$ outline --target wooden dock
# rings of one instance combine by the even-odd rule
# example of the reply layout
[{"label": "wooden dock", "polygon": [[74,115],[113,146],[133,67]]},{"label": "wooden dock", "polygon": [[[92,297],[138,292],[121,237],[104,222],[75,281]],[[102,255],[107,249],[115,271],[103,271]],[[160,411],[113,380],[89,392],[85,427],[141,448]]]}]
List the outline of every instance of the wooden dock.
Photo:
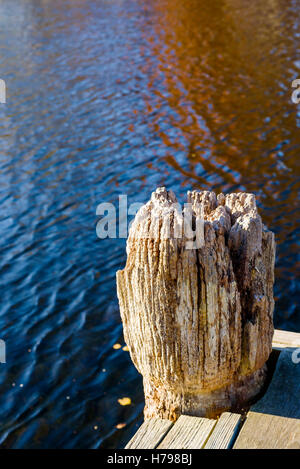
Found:
[{"label": "wooden dock", "polygon": [[168,420],[156,419],[149,419],[144,422],[127,445],[125,449],[257,449],[300,449],[300,333],[275,330],[273,341],[273,350],[277,350],[279,354],[273,376],[266,392],[262,398],[251,407],[245,416],[227,412],[222,414],[218,420],[183,415],[174,423]]}]

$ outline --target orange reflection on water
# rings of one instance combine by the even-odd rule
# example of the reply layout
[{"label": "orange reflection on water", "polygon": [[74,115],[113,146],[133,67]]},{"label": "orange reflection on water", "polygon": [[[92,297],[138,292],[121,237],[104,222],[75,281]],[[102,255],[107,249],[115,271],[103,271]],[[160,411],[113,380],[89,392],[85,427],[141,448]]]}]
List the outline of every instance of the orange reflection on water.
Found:
[{"label": "orange reflection on water", "polygon": [[[291,100],[291,82],[300,74],[298,21],[300,8],[294,0],[255,0],[251,2],[240,0],[192,0],[185,2],[177,0],[155,0],[146,6],[146,13],[152,28],[152,34],[145,33],[145,40],[152,52],[145,59],[142,69],[149,77],[149,87],[144,96],[148,112],[146,119],[151,130],[161,141],[159,155],[171,166],[183,176],[183,186],[220,191],[250,191],[256,193],[265,223],[276,232],[277,243],[285,242],[289,252],[279,252],[278,257],[277,277],[283,277],[287,272],[296,274],[295,256],[298,252],[296,231],[299,226],[295,217],[298,207],[300,131],[298,108]],[[285,263],[279,261],[284,257]]]}]

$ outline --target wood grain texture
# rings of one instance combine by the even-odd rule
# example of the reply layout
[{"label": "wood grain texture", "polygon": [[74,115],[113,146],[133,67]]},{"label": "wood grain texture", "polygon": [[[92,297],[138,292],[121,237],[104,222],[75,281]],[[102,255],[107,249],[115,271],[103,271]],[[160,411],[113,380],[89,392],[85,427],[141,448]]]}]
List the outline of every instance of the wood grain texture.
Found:
[{"label": "wood grain texture", "polygon": [[144,421],[136,433],[126,446],[125,449],[155,449],[172,426],[174,424],[170,421],[157,418]]},{"label": "wood grain texture", "polygon": [[[175,194],[160,187],[153,193],[150,201],[139,210],[131,227],[127,243],[127,261],[124,271],[117,271],[117,289],[125,339],[135,366],[144,377],[145,407],[145,418],[157,417],[175,420],[182,414],[211,417],[224,411],[237,408],[256,394],[260,390],[265,378],[265,363],[272,349],[273,323],[273,291],[275,248],[274,235],[264,227],[257,211],[254,195],[242,193],[224,195],[206,191],[188,193],[189,206],[182,211],[178,206]],[[189,218],[193,222],[194,234],[184,228]]]},{"label": "wood grain texture", "polygon": [[199,449],[203,448],[216,423],[216,420],[182,415],[177,421],[162,441],[158,447],[158,449]]},{"label": "wood grain texture", "polygon": [[300,348],[300,333],[298,333],[275,329],[272,344],[273,348],[277,349],[281,349],[285,348],[290,347]]},{"label": "wood grain texture", "polygon": [[264,414],[253,412],[249,412],[247,419],[234,445],[234,449],[300,449],[300,420],[285,417],[281,417],[268,414]]},{"label": "wood grain texture", "polygon": [[286,349],[280,353],[274,374],[272,380],[266,393],[251,409],[233,448],[300,448],[300,363],[295,363],[295,358],[299,359],[300,354],[295,355],[295,350],[291,349]]},{"label": "wood grain texture", "polygon": [[273,377],[265,395],[256,404],[251,407],[251,411],[292,418],[300,420],[300,353],[292,349],[284,349],[280,354],[278,359]]},{"label": "wood grain texture", "polygon": [[240,426],[241,418],[240,414],[229,413],[227,412],[222,414],[215,427],[207,442],[204,447],[206,449],[228,449],[232,447],[234,440],[237,435]]}]

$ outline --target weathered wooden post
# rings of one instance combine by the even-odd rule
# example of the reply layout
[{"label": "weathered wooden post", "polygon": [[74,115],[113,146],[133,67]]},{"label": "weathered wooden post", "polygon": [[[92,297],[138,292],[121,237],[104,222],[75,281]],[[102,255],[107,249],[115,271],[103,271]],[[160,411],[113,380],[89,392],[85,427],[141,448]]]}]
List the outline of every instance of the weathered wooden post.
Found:
[{"label": "weathered wooden post", "polygon": [[[263,386],[266,374],[265,364],[272,349],[273,323],[273,290],[275,249],[274,234],[265,228],[257,211],[254,195],[243,193],[224,195],[205,191],[188,193],[188,207],[182,212],[176,201],[175,194],[160,187],[153,193],[150,201],[140,209],[132,225],[127,242],[127,261],[125,269],[117,272],[117,288],[125,339],[135,366],[143,376],[145,399],[145,418],[158,417],[175,420],[182,414],[211,417],[218,415],[221,411],[239,409],[259,392]],[[188,218],[192,219],[194,234],[185,227]]]}]

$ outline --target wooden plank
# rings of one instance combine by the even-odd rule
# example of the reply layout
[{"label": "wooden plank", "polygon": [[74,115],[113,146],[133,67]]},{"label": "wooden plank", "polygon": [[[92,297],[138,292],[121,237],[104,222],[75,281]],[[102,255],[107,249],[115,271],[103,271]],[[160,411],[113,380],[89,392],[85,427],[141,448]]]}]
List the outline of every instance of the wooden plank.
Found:
[{"label": "wooden plank", "polygon": [[234,446],[234,449],[300,449],[300,420],[290,418],[275,416],[268,414],[262,414],[254,412],[249,412],[247,419],[240,433]]},{"label": "wooden plank", "polygon": [[235,444],[233,448],[300,448],[300,363],[295,363],[295,350],[291,349],[286,349],[280,353],[274,375],[267,391],[261,400],[252,406]]},{"label": "wooden plank", "polygon": [[270,384],[263,398],[253,405],[250,410],[254,412],[258,412],[286,417],[300,419],[300,362],[299,364],[300,353],[292,349],[284,349],[280,354],[276,366],[275,371]]},{"label": "wooden plank", "polygon": [[162,441],[158,447],[158,449],[202,449],[216,424],[217,421],[204,418],[194,417],[183,415],[182,414]]},{"label": "wooden plank", "polygon": [[241,419],[241,415],[227,412],[224,412],[221,416],[207,442],[204,447],[206,449],[228,449],[232,447],[234,440],[237,435],[240,425]]},{"label": "wooden plank", "polygon": [[155,418],[153,419],[145,420],[136,433],[126,446],[125,449],[155,449],[172,426],[173,422],[163,419]]},{"label": "wooden plank", "polygon": [[300,348],[300,333],[298,333],[275,329],[272,344],[274,349],[282,349],[287,347],[291,347]]}]

